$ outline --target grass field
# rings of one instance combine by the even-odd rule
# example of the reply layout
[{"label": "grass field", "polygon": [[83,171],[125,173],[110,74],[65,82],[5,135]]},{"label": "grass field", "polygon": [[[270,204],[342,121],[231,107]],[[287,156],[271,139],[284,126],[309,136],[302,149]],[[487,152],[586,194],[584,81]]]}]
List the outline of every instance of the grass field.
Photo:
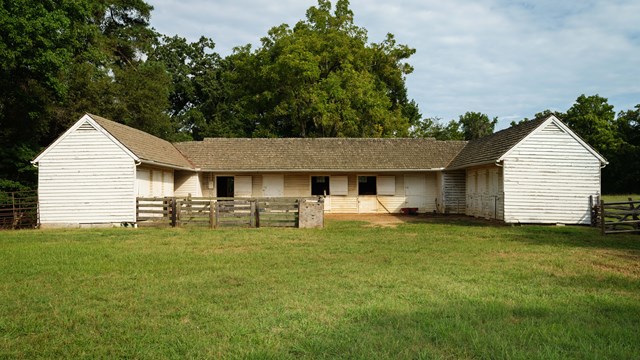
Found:
[{"label": "grass field", "polygon": [[630,198],[631,198],[635,201],[636,201],[640,200],[640,195],[634,194],[627,194],[615,195],[612,194],[608,195],[603,195],[602,198],[605,202],[626,201]]},{"label": "grass field", "polygon": [[585,227],[493,226],[471,221],[448,223],[411,223],[392,228],[371,227],[359,222],[330,221],[325,229],[234,229],[210,231],[203,229],[128,229],[0,231],[0,358],[273,358],[319,358],[554,359],[637,359],[640,353],[640,235],[600,236],[598,230]]}]

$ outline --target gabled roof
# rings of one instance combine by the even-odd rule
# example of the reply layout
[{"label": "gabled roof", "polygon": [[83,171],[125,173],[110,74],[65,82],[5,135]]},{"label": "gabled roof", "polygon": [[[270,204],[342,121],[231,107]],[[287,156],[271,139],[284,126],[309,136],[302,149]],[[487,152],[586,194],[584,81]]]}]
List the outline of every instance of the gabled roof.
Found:
[{"label": "gabled roof", "polygon": [[491,135],[474,140],[469,142],[451,162],[447,167],[448,170],[460,169],[472,166],[489,164],[501,161],[509,152],[527,137],[547,123],[553,122],[560,127],[584,147],[604,164],[607,164],[606,159],[590,146],[578,135],[572,131],[561,121],[553,115],[547,116],[525,122],[497,132]]},{"label": "gabled roof", "polygon": [[231,171],[276,171],[280,170],[293,171],[369,171],[418,170],[443,169],[465,145],[466,141],[438,141],[430,139],[383,138],[210,138],[203,141],[182,142],[174,145],[201,170]]},{"label": "gabled roof", "polygon": [[139,158],[142,162],[155,163],[155,164],[181,168],[192,169],[193,165],[178,151],[172,143],[154,136],[143,131],[91,114],[86,114],[93,120],[123,145]]},{"label": "gabled roof", "polygon": [[477,165],[481,165],[493,163],[497,161],[507,152],[548,119],[550,117],[546,117],[528,121],[494,133],[490,135],[471,141],[465,147],[451,162],[447,168],[450,169],[457,169]]}]

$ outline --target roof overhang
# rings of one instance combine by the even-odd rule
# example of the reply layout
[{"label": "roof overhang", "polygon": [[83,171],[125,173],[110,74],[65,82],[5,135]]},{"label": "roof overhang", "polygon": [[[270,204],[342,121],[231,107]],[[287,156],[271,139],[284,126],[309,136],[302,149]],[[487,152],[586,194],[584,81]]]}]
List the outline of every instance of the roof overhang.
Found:
[{"label": "roof overhang", "polygon": [[139,162],[141,164],[153,166],[162,167],[168,168],[176,170],[182,170],[194,172],[195,172],[201,169],[182,167],[178,166],[161,162],[153,161],[152,160],[140,159]]},{"label": "roof overhang", "polygon": [[524,142],[529,138],[534,135],[538,133],[544,129],[548,124],[552,122],[563,130],[563,131],[571,136],[596,158],[600,161],[603,167],[607,165],[608,161],[594,149],[582,139],[579,135],[574,132],[566,125],[563,122],[553,115],[551,115],[541,124],[522,139],[510,149],[501,156],[496,162],[501,162],[513,152],[518,146]]},{"label": "roof overhang", "polygon": [[432,172],[442,171],[445,169],[443,168],[413,169],[331,169],[323,168],[311,169],[218,169],[202,168],[197,171],[204,172],[227,173],[401,173]]},{"label": "roof overhang", "polygon": [[31,163],[35,165],[53,148],[65,138],[75,131],[83,124],[87,122],[93,126],[99,132],[104,135],[120,148],[129,156],[136,162],[141,161],[138,157],[125,146],[114,137],[94,120],[89,114],[85,114],[73,125],[66,131],[61,135],[50,145],[41,152]]},{"label": "roof overhang", "polygon": [[495,165],[495,164],[500,161],[488,161],[484,162],[481,162],[473,163],[462,166],[454,167],[450,168],[448,167],[443,170],[447,171],[451,171],[462,170],[474,167],[484,166],[491,165]]}]

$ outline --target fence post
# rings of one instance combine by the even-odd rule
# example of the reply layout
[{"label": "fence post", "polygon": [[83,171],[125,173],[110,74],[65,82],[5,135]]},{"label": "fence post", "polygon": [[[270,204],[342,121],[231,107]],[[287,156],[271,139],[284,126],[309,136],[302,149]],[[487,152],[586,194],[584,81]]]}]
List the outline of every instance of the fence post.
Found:
[{"label": "fence post", "polygon": [[16,229],[17,227],[16,221],[17,219],[17,214],[15,204],[15,192],[11,192],[12,200],[12,221],[11,221],[13,225],[12,224],[12,229]]},{"label": "fence post", "polygon": [[256,199],[255,204],[255,226],[256,228],[260,228],[260,210],[259,201],[260,200]]},{"label": "fence post", "polygon": [[589,196],[589,200],[590,220],[592,228],[596,223],[596,209],[593,202],[593,195],[591,195]]},{"label": "fence post", "polygon": [[256,201],[258,200],[252,199],[248,201],[250,201],[250,227],[257,227],[255,226],[256,220]]},{"label": "fence post", "polygon": [[177,225],[177,204],[176,197],[172,197],[170,201],[171,207],[171,225],[172,227],[176,227]]},{"label": "fence post", "polygon": [[605,204],[604,200],[601,199],[600,202],[600,210],[601,228],[601,235],[605,235],[605,208],[604,204]]},{"label": "fence post", "polygon": [[215,225],[216,220],[214,210],[214,201],[212,200],[210,200],[209,205],[209,228],[211,229],[215,228],[216,224]]},{"label": "fence post", "polygon": [[217,228],[219,223],[220,204],[220,200],[216,201],[215,219],[215,228]]}]

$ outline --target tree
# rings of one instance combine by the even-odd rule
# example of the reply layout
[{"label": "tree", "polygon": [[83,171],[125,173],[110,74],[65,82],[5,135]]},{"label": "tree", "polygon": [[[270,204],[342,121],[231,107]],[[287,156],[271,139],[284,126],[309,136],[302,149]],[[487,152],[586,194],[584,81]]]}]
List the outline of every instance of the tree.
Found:
[{"label": "tree", "polygon": [[467,112],[459,117],[459,122],[461,125],[465,140],[472,140],[492,134],[499,118],[495,117],[491,121],[487,115],[479,112]]},{"label": "tree", "polygon": [[411,136],[418,138],[434,138],[437,140],[464,140],[464,135],[460,128],[460,123],[452,119],[447,125],[443,124],[439,118],[426,118],[421,120],[411,128]]},{"label": "tree", "polygon": [[608,100],[598,95],[586,96],[582,94],[577,99],[570,109],[568,109],[564,118],[564,122],[574,131],[578,134],[588,143],[601,153],[606,156],[617,150],[621,143],[617,133],[615,118],[615,112],[613,106],[608,104]]},{"label": "tree", "polygon": [[546,109],[542,111],[535,114],[532,119],[526,118],[523,119],[518,121],[512,121],[509,126],[514,126],[528,121],[538,119],[545,118],[552,115],[559,119],[563,119],[565,115],[562,113],[558,111],[548,110],[550,109]]},{"label": "tree", "polygon": [[617,116],[616,123],[617,134],[621,143],[615,152],[608,153],[607,158],[610,162],[603,170],[603,191],[610,193],[629,193],[636,194],[640,193],[640,151],[640,104],[637,104],[634,110],[621,111]]},{"label": "tree", "polygon": [[[306,20],[299,22],[292,28],[285,24],[272,28],[262,42],[261,47],[251,54],[248,47],[240,48],[230,57],[227,70],[233,72],[223,79],[231,81],[223,86],[233,89],[230,93],[251,112],[246,118],[252,136],[348,136],[361,137],[406,136],[411,122],[417,121],[417,105],[407,99],[404,77],[413,70],[404,61],[416,51],[404,45],[399,45],[390,33],[382,43],[367,45],[366,30],[353,24],[353,15],[347,0],[338,0],[333,11],[330,1],[319,0],[318,5],[307,9]],[[238,69],[246,70],[239,76]]]},{"label": "tree", "polygon": [[[0,136],[0,182],[13,188],[19,184],[35,186],[36,171],[28,162],[84,112],[93,112],[108,116],[136,112],[125,121],[164,137],[171,137],[171,131],[161,130],[165,108],[161,99],[169,82],[162,78],[168,75],[158,64],[147,63],[144,58],[158,34],[149,27],[148,21],[152,7],[140,0],[75,0],[41,1],[14,0],[0,2]],[[144,96],[151,88],[154,96]]]}]

